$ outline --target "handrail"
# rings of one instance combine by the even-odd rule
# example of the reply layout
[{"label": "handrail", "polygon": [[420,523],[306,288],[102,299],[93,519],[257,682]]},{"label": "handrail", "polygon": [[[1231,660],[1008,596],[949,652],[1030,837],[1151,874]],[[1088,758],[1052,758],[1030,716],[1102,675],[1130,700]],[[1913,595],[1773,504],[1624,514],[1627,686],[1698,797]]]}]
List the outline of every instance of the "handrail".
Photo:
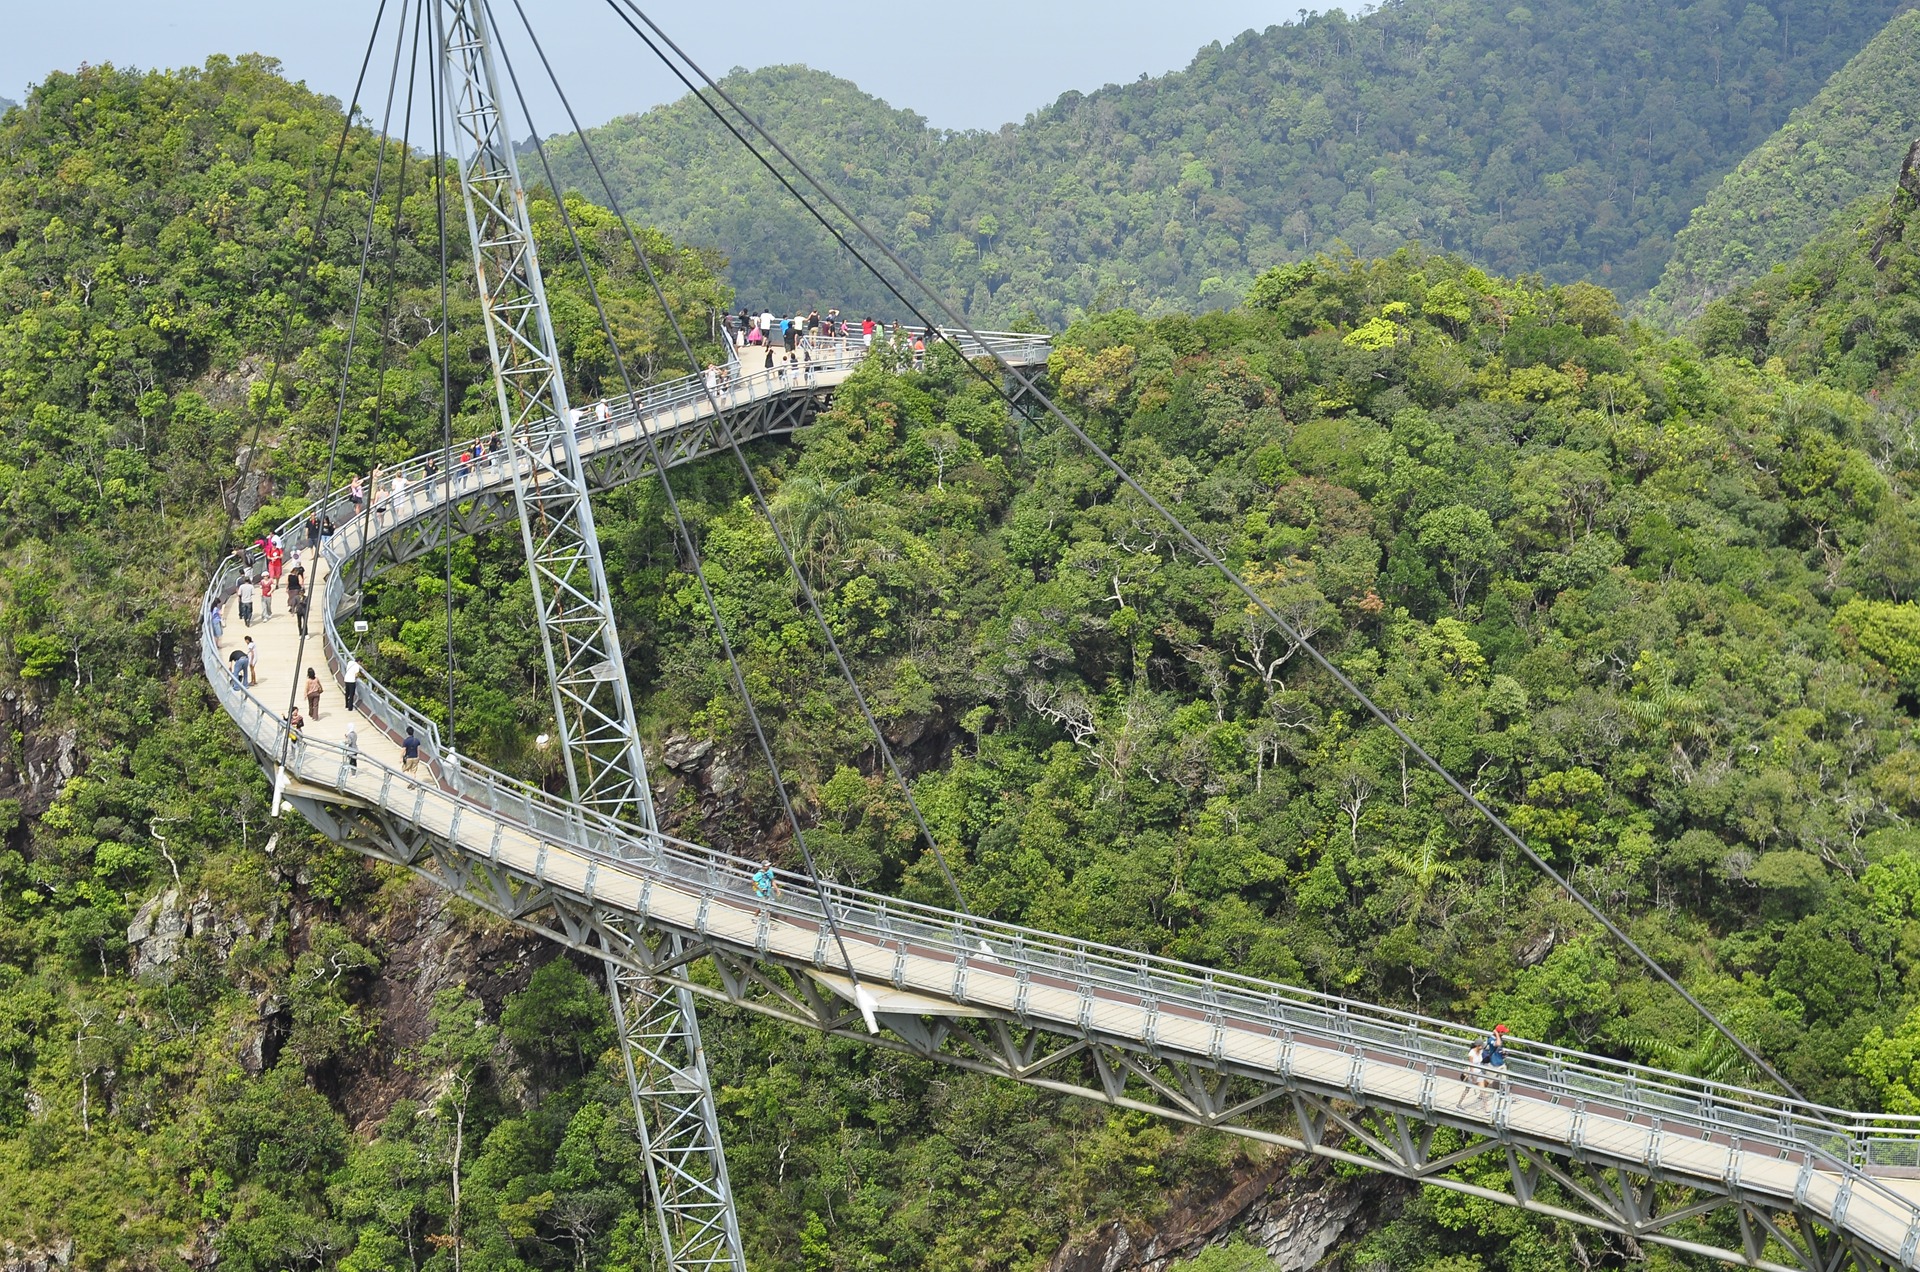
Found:
[{"label": "handrail", "polygon": [[[888,897],[829,880],[822,883],[837,921],[852,939],[921,945],[967,957],[1051,971],[1125,994],[1151,994],[1155,1001],[1278,1031],[1306,1030],[1420,1065],[1458,1067],[1465,1048],[1484,1031],[1436,1018]],[[1508,1056],[1513,1081],[1536,1084],[1573,1100],[1615,1102],[1663,1121],[1848,1166],[1901,1165],[1920,1157],[1920,1117],[1840,1109],[1546,1044],[1529,1042]],[[645,832],[464,758],[448,764],[436,725],[365,674],[359,691],[369,717],[396,738],[410,724],[442,767],[432,787],[446,798],[510,820],[585,857],[679,881],[701,879],[746,896],[756,862],[663,833]],[[322,626],[326,655],[336,666],[348,653],[334,619],[347,600],[345,576],[355,557],[401,526],[442,506],[446,483],[441,478],[410,489],[387,525],[376,524],[372,512],[344,524],[322,549],[329,561]],[[251,694],[228,683],[209,630],[202,628],[203,664],[223,703],[264,750],[276,752],[286,723]],[[645,427],[656,433],[705,423],[705,386],[688,377],[650,391],[641,406],[652,409]],[[807,879],[782,871],[793,886],[774,908],[811,921],[824,921]],[[239,570],[229,559],[208,583],[207,604],[225,597]],[[286,528],[298,528],[309,513],[342,505],[336,491],[297,513]],[[309,738],[296,765],[303,777],[311,756],[337,747]],[[583,441],[621,426],[617,416],[583,431]],[[475,489],[504,482],[497,461]],[[464,481],[453,496],[468,497]],[[369,755],[360,762],[384,768]]]}]

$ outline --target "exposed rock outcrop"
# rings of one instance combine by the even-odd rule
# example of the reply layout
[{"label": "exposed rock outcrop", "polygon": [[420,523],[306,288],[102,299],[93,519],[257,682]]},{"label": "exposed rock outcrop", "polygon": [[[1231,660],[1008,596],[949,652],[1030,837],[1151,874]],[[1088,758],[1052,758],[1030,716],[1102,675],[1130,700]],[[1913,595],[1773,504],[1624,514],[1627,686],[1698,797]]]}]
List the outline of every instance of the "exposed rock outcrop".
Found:
[{"label": "exposed rock outcrop", "polygon": [[20,740],[14,745],[0,745],[0,799],[19,801],[22,816],[29,819],[45,814],[67,782],[79,771],[78,731],[72,728],[49,730],[31,690],[7,689],[0,692],[0,738],[15,736]]},{"label": "exposed rock outcrop", "polygon": [[0,1241],[0,1272],[52,1272],[72,1266],[74,1243],[71,1238],[42,1249],[18,1247],[9,1241]]},{"label": "exposed rock outcrop", "polygon": [[1303,1165],[1299,1154],[1286,1153],[1238,1170],[1220,1186],[1198,1189],[1153,1223],[1110,1222],[1063,1248],[1048,1265],[1047,1272],[1166,1272],[1172,1265],[1238,1233],[1267,1252],[1283,1272],[1303,1272],[1317,1266],[1338,1243],[1373,1225],[1383,1213],[1398,1208],[1411,1186],[1389,1177],[1338,1178],[1317,1158]]},{"label": "exposed rock outcrop", "polygon": [[216,957],[224,961],[238,939],[253,934],[253,927],[242,918],[219,914],[207,893],[201,893],[183,910],[177,887],[149,900],[137,912],[127,931],[130,969],[136,977],[164,974],[169,966],[180,958],[189,939],[205,937]]}]

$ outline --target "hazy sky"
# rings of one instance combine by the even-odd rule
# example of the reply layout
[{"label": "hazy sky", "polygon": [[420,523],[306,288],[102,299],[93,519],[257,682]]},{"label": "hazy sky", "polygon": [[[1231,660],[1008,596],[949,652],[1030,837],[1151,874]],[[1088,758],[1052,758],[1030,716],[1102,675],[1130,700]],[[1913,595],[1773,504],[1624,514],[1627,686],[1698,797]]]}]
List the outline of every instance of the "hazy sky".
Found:
[{"label": "hazy sky", "polygon": [[[797,61],[844,76],[897,107],[914,109],[940,128],[994,127],[1015,120],[1070,89],[1087,90],[1185,66],[1200,46],[1295,17],[1296,9],[1251,0],[1099,0],[974,0],[964,5],[830,3],[717,4],[695,0],[642,0],[643,6],[709,73]],[[13,6],[0,45],[0,95],[18,99],[49,70],[105,61],[145,67],[197,64],[213,53],[260,52],[279,57],[290,76],[343,99],[350,91],[377,4],[372,0],[297,5],[286,0],[194,0],[169,4],[143,0],[59,0]],[[601,0],[523,0],[586,125],[673,99],[681,91]],[[561,130],[565,121],[550,104],[536,101],[534,108],[543,133]],[[494,0],[502,25],[516,26],[510,0]]]}]

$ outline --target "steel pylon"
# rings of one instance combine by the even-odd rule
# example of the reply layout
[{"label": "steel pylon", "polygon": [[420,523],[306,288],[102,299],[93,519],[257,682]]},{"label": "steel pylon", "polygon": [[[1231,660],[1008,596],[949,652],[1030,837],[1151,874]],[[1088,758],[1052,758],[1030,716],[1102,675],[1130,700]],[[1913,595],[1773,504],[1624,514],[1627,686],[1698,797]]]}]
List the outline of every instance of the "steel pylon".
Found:
[{"label": "steel pylon", "polygon": [[[527,558],[564,766],[575,805],[658,830],[581,458],[492,48],[494,29],[484,0],[443,0],[434,11],[447,100],[502,423],[502,461],[508,466]],[[639,1136],[643,1145],[667,1268],[675,1272],[717,1269],[745,1272],[744,1255],[692,993],[686,988],[624,972],[605,967]]]}]

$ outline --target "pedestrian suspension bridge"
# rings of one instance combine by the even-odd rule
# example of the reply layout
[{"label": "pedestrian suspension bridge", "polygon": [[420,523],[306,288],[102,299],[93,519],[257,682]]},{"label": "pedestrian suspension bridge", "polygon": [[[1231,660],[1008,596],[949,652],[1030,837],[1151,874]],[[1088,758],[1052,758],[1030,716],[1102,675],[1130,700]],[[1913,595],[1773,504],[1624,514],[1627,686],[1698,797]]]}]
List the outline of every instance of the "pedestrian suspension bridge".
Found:
[{"label": "pedestrian suspension bridge", "polygon": [[[1785,1270],[1920,1268],[1920,1120],[1857,1113],[1527,1042],[1491,1088],[1466,1081],[1462,1059],[1478,1033],[1451,1023],[861,891],[809,872],[783,872],[776,893],[754,888],[755,862],[668,835],[657,826],[592,520],[591,496],[698,460],[786,436],[820,412],[869,351],[854,341],[823,345],[808,364],[637,387],[578,424],[563,381],[496,71],[496,33],[485,0],[424,0],[414,22],[430,31],[454,145],[434,145],[457,162],[493,358],[504,444],[470,465],[453,445],[402,466],[403,491],[360,511],[337,489],[282,525],[281,539],[304,550],[309,517],[337,527],[310,559],[311,638],[286,617],[253,626],[259,684],[236,684],[226,660],[238,636],[232,595],[248,562],[227,560],[207,585],[206,604],[228,615],[226,641],[206,629],[200,650],[209,684],[274,781],[275,795],[335,842],[414,871],[453,894],[605,964],[669,1267],[746,1269],[695,1010],[701,997],[932,1061],[1311,1153],[1741,1266]],[[340,684],[365,583],[462,538],[516,526],[526,546],[571,797],[556,796],[453,753],[429,717],[363,674],[357,713],[346,712]],[[1041,336],[943,329],[955,350],[1032,405],[1049,346]],[[288,727],[289,691],[310,664],[324,668],[323,710],[296,736]],[[421,763],[403,766],[400,742],[410,729],[423,743]],[[609,1],[672,46],[632,3]]]}]

